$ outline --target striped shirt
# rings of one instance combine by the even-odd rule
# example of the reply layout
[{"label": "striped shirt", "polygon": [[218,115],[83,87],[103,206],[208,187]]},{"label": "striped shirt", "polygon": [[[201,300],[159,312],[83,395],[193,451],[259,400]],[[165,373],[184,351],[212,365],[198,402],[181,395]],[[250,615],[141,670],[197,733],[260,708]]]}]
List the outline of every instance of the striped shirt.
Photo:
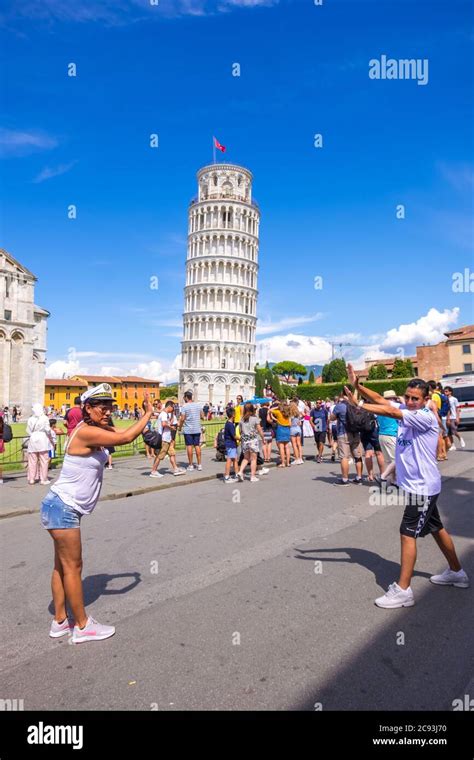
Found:
[{"label": "striped shirt", "polygon": [[181,409],[181,412],[185,417],[183,428],[183,432],[186,434],[196,434],[201,433],[201,421],[200,417],[201,411],[201,404],[194,402],[188,402],[190,403],[185,403]]}]

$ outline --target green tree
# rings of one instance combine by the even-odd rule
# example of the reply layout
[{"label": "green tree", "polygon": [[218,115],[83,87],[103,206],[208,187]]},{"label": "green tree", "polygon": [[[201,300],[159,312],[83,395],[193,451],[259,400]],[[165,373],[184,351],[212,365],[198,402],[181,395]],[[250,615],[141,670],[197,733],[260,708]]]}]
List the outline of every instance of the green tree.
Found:
[{"label": "green tree", "polygon": [[255,372],[255,396],[262,397],[264,392],[266,371],[267,370],[256,367]]},{"label": "green tree", "polygon": [[406,377],[414,377],[415,375],[415,371],[411,360],[407,359],[406,361],[405,359],[406,371]]},{"label": "green tree", "polygon": [[395,359],[392,372],[392,377],[395,378],[407,377],[407,369],[405,361],[401,359]]},{"label": "green tree", "polygon": [[312,369],[309,374],[309,384],[314,384],[315,382],[315,377],[314,372]]},{"label": "green tree", "polygon": [[301,376],[299,376],[298,379],[298,385],[301,385],[303,382],[303,380]]},{"label": "green tree", "polygon": [[278,363],[273,366],[272,370],[274,374],[282,375],[288,383],[292,377],[293,378],[299,375],[302,376],[306,375],[307,370],[305,366],[296,362],[290,361],[283,361]]},{"label": "green tree", "polygon": [[387,378],[387,370],[385,364],[377,364],[370,367],[369,372],[368,379],[371,380],[379,379],[383,379]]},{"label": "green tree", "polygon": [[341,358],[339,359],[335,359],[323,366],[322,377],[324,383],[339,382],[347,379],[347,371],[345,359]]}]

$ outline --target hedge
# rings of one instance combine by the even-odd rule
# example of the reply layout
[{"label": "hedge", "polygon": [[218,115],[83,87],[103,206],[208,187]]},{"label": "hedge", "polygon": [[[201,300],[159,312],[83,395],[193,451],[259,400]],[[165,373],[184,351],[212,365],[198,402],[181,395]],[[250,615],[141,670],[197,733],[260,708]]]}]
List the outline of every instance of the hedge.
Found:
[{"label": "hedge", "polygon": [[[314,401],[320,398],[324,399],[333,397],[342,393],[344,384],[348,384],[348,381],[345,382],[316,384],[312,385],[307,384],[296,386],[281,385],[288,399],[295,395],[304,400]],[[407,378],[399,378],[384,380],[365,381],[363,384],[367,388],[375,391],[382,395],[385,390],[393,390],[396,394],[400,396],[404,394],[408,382],[414,378],[409,377]]]}]

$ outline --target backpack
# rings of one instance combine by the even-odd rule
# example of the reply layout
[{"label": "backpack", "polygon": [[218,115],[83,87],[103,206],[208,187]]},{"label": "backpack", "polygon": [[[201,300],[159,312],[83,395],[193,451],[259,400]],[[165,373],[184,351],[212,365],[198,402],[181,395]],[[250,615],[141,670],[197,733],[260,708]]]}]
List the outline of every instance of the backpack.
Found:
[{"label": "backpack", "polygon": [[12,440],[13,436],[12,429],[10,425],[6,423],[3,424],[3,429],[2,440],[6,443],[10,442]]},{"label": "backpack", "polygon": [[450,408],[448,396],[447,396],[443,393],[439,392],[438,396],[439,394],[441,401],[441,407],[439,411],[440,416],[444,417],[448,415]]},{"label": "backpack", "polygon": [[374,429],[376,422],[374,414],[368,412],[361,407],[348,404],[347,406],[346,425],[345,425],[348,432],[354,433],[370,433]]},{"label": "backpack", "polygon": [[225,453],[226,449],[225,444],[225,437],[224,428],[219,431],[219,432],[217,436],[216,446],[216,450],[221,453]]},{"label": "backpack", "polygon": [[143,439],[146,445],[155,450],[161,449],[162,445],[162,434],[155,430],[145,430],[142,434]]}]

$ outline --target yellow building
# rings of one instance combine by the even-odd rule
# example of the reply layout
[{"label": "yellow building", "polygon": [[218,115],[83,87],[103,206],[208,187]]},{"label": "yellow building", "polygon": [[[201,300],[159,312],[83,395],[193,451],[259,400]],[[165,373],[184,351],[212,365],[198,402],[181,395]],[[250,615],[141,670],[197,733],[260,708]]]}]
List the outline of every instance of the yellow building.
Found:
[{"label": "yellow building", "polygon": [[80,381],[76,379],[45,379],[44,407],[52,407],[60,411],[63,406],[67,408],[74,406],[74,399],[86,391],[88,386],[84,381]]},{"label": "yellow building", "polygon": [[159,381],[144,378],[135,376],[127,376],[123,377],[111,376],[82,375],[73,377],[74,380],[79,381],[85,384],[87,389],[97,386],[105,382],[111,385],[114,398],[120,410],[127,408],[133,409],[136,403],[140,407],[142,406],[145,391],[149,392],[151,402],[160,398],[160,385]]}]

